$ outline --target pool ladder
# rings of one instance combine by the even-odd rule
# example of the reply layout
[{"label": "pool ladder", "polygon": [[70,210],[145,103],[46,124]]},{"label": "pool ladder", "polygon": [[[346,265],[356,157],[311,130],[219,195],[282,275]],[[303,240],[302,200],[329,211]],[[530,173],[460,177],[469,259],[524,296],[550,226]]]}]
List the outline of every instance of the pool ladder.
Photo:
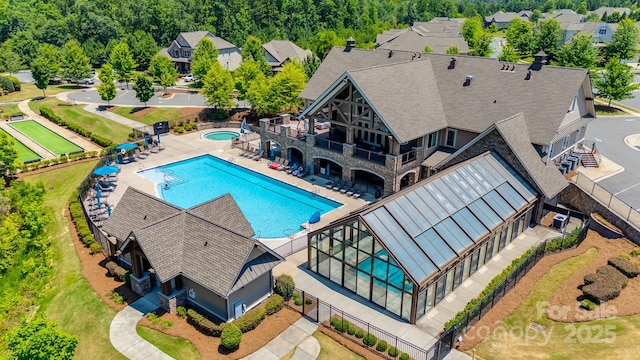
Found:
[{"label": "pool ladder", "polygon": [[228,160],[229,162],[233,163],[237,162],[235,160],[235,157],[229,157]]}]

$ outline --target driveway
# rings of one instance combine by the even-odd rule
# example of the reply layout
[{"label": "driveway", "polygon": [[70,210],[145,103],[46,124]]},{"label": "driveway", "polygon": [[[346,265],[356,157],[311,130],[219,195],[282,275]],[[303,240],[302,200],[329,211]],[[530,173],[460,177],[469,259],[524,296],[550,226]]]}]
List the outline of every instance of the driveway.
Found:
[{"label": "driveway", "polygon": [[640,149],[635,148],[627,145],[624,140],[628,136],[636,134],[640,134],[640,118],[631,116],[617,116],[613,117],[600,116],[588,125],[585,139],[595,141],[598,149],[603,155],[625,168],[625,171],[601,181],[598,184],[624,202],[636,209],[640,209]]},{"label": "driveway", "polygon": [[[162,92],[156,92],[154,96],[147,102],[147,106],[158,107],[207,107],[206,101],[203,95],[196,93],[175,93],[169,98],[161,98]],[[107,104],[101,98],[97,91],[94,88],[68,94],[69,102],[76,103],[99,104]],[[131,83],[129,90],[122,90],[118,89],[116,96],[110,103],[113,105],[126,106],[130,106],[137,107],[145,105],[135,97],[135,91],[131,89]],[[245,107],[249,106],[249,102],[240,101],[236,101],[239,107]]]}]

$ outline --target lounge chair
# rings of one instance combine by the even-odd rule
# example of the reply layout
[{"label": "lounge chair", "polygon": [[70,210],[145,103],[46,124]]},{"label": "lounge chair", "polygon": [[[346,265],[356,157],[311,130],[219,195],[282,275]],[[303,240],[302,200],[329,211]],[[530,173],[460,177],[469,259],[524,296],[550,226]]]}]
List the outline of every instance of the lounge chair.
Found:
[{"label": "lounge chair", "polygon": [[353,185],[346,191],[346,195],[349,196],[353,196],[353,195],[355,191],[355,184]]},{"label": "lounge chair", "polygon": [[342,185],[342,183],[343,182],[339,181],[332,187],[332,190],[337,191],[339,191]]},{"label": "lounge chair", "polygon": [[249,145],[248,145],[246,150],[243,151],[239,156],[246,157],[252,156],[256,154],[255,150]]},{"label": "lounge chair", "polygon": [[281,159],[281,162],[279,170],[282,171],[284,171],[289,168],[289,163],[287,159]]},{"label": "lounge chair", "polygon": [[351,185],[349,181],[345,181],[343,184],[342,188],[338,191],[343,194],[347,194],[346,193],[351,187]]},{"label": "lounge chair", "polygon": [[294,163],[295,164],[292,164],[289,168],[285,170],[286,172],[286,173],[290,174],[298,168],[298,165]]},{"label": "lounge chair", "polygon": [[257,155],[253,156],[252,159],[256,161],[258,161],[263,157],[264,153],[264,151],[262,150],[260,150]]},{"label": "lounge chair", "polygon": [[99,182],[98,181],[95,185],[95,189],[104,192],[110,192],[115,190],[115,186],[106,186],[102,184]]},{"label": "lounge chair", "polygon": [[358,197],[359,199],[362,194],[361,191],[357,189],[356,190],[354,186],[354,192],[352,196],[352,197],[357,199]]},{"label": "lounge chair", "polygon": [[109,218],[109,215],[106,213],[102,213],[104,214],[100,214],[93,216],[91,216],[92,220],[97,221],[105,220]]},{"label": "lounge chair", "polygon": [[295,170],[293,174],[296,176],[301,178],[302,177],[306,174],[302,165]]},{"label": "lounge chair", "polygon": [[328,189],[332,189],[333,185],[333,181],[328,181],[326,184],[326,188]]}]

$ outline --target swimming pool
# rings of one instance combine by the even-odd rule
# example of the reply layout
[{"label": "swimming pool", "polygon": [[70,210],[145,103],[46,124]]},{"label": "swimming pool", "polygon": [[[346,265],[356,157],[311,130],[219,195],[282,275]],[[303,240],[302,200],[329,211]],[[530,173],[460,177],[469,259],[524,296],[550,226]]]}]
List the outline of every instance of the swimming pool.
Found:
[{"label": "swimming pool", "polygon": [[[155,182],[158,193],[165,201],[184,208],[189,208],[227,193],[231,194],[250,223],[258,238],[272,238],[285,237],[302,229],[300,225],[308,221],[312,214],[317,211],[324,214],[342,205],[342,204],[271,178],[229,162],[210,155],[204,155],[193,158],[138,172],[141,175]],[[165,190],[165,184],[170,186]]]},{"label": "swimming pool", "polygon": [[208,140],[218,141],[229,140],[236,138],[237,138],[241,135],[239,133],[231,131],[226,131],[222,130],[224,131],[216,131],[210,132],[204,135],[203,137]]}]

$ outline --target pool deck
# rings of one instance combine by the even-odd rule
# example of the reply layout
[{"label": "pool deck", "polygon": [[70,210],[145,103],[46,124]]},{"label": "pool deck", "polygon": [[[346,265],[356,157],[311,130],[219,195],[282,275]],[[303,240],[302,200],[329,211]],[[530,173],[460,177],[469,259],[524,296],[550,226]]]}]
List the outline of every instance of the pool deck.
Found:
[{"label": "pool deck", "polygon": [[[290,237],[275,239],[264,239],[263,243],[272,248],[276,247],[303,235],[307,232],[319,228],[340,217],[367,204],[374,196],[365,193],[362,198],[356,199],[325,188],[327,179],[314,175],[301,179],[282,172],[267,168],[268,160],[264,159],[256,161],[239,156],[241,149],[231,148],[231,141],[213,141],[202,138],[203,134],[210,132],[211,130],[202,131],[181,135],[166,135],[161,137],[161,145],[165,146],[165,150],[150,155],[146,158],[133,163],[118,165],[121,170],[118,176],[117,189],[107,198],[107,203],[115,207],[128,186],[130,186],[158,197],[156,184],[137,173],[138,171],[155,167],[206,154],[212,155],[297,187],[309,191],[338,202],[344,205],[323,215],[319,223],[311,225],[308,230],[294,234]],[[237,129],[227,129],[223,128],[218,130],[237,131]]]}]

